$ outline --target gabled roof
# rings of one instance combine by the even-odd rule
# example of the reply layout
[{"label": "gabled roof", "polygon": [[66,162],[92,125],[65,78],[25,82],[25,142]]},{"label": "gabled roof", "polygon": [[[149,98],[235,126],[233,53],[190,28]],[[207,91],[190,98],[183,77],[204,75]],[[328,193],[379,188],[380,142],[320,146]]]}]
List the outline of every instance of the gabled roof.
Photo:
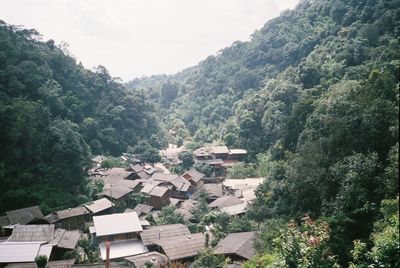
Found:
[{"label": "gabled roof", "polygon": [[128,213],[123,213],[113,214],[101,216],[93,216],[93,220],[96,231],[96,236],[101,236],[119,234],[127,233],[138,232],[143,230],[136,212],[132,212]]},{"label": "gabled roof", "polygon": [[193,151],[193,155],[197,157],[199,157],[210,156],[210,155],[205,148],[201,147],[203,148],[199,148]]},{"label": "gabled roof", "polygon": [[114,186],[109,188],[108,188],[97,194],[99,196],[105,196],[109,197],[113,199],[119,199],[128,194],[134,191],[132,189],[127,187]]},{"label": "gabled roof", "polygon": [[210,148],[212,153],[215,154],[228,154],[229,152],[229,150],[227,146],[213,146]]},{"label": "gabled roof", "polygon": [[61,239],[57,245],[59,248],[72,249],[70,250],[75,249],[76,246],[81,236],[80,232],[77,230],[73,230],[75,231],[65,231]]},{"label": "gabled roof", "polygon": [[179,191],[184,192],[188,191],[191,185],[189,181],[185,179],[184,178],[180,176],[171,181],[171,183],[175,188],[175,189]]},{"label": "gabled roof", "polygon": [[55,212],[57,215],[59,219],[64,219],[79,216],[81,216],[89,213],[89,211],[84,207],[76,207],[74,208],[70,208],[63,210],[57,211]]},{"label": "gabled roof", "polygon": [[48,242],[52,240],[53,238],[54,229],[54,225],[43,224],[41,225],[16,225],[13,229],[13,231],[11,235],[8,240],[8,241],[17,242]]},{"label": "gabled roof", "polygon": [[120,179],[124,179],[128,177],[133,172],[128,171],[123,168],[119,168],[115,167],[116,168],[107,169],[103,171],[103,175],[105,178],[106,179],[116,180]]},{"label": "gabled roof", "polygon": [[83,205],[89,210],[89,211],[93,213],[97,213],[103,211],[112,207],[113,205],[113,203],[106,198],[102,198],[88,203]]},{"label": "gabled roof", "polygon": [[209,184],[204,184],[203,187],[206,193],[211,197],[222,197],[223,195],[223,191],[222,184],[218,183],[207,183]]},{"label": "gabled roof", "polygon": [[166,267],[169,261],[167,256],[158,252],[154,251],[146,253],[145,253],[133,256],[127,257],[124,259],[134,264],[134,266],[140,268],[145,267],[145,263],[147,262],[151,262],[155,268]]},{"label": "gabled roof", "polygon": [[231,233],[221,241],[218,244],[215,248],[215,253],[220,254],[230,255],[234,254],[245,259],[250,259],[256,254],[255,250],[253,246],[253,240],[256,235],[256,232],[242,232],[240,233]]},{"label": "gabled roof", "polygon": [[22,224],[26,224],[39,219],[44,219],[44,216],[42,212],[38,206],[34,206],[32,207],[24,208],[16,210],[14,210],[6,212],[6,214],[9,220],[10,224],[18,224],[16,223]]},{"label": "gabled roof", "polygon": [[139,217],[143,214],[147,214],[151,212],[150,211],[154,208],[153,207],[145,204],[139,204],[132,210],[136,212]]},{"label": "gabled roof", "polygon": [[177,178],[179,176],[175,174],[156,173],[154,173],[151,177],[152,180],[159,181],[166,181],[168,182],[173,180]]},{"label": "gabled roof", "polygon": [[159,186],[152,184],[145,184],[141,191],[141,193],[143,193],[147,195],[152,196],[161,197],[165,195],[169,190],[168,188]]},{"label": "gabled roof", "polygon": [[216,207],[220,207],[219,208],[231,206],[243,203],[244,202],[236,197],[229,195],[231,196],[224,196],[217,199],[208,205],[208,206],[212,208]]},{"label": "gabled roof", "polygon": [[185,179],[194,181],[196,183],[198,182],[206,176],[202,173],[201,173],[195,169],[191,169],[183,174],[182,177],[186,178]]},{"label": "gabled roof", "polygon": [[169,225],[162,225],[150,227],[149,229],[143,230],[143,231],[140,235],[143,242],[145,246],[149,245],[156,244],[162,239],[166,239],[173,240],[177,237],[182,235],[185,236],[190,235],[190,232],[186,225],[180,224],[171,224]]},{"label": "gabled roof", "polygon": [[232,216],[235,215],[239,215],[245,213],[247,209],[247,203],[243,203],[239,204],[231,206],[221,208],[221,211],[226,213]]},{"label": "gabled roof", "polygon": [[184,235],[173,238],[175,239],[163,239],[156,243],[161,246],[164,252],[170,260],[176,260],[183,259],[191,257],[198,255],[199,251],[205,247],[205,239],[203,233],[194,233],[196,234]]}]

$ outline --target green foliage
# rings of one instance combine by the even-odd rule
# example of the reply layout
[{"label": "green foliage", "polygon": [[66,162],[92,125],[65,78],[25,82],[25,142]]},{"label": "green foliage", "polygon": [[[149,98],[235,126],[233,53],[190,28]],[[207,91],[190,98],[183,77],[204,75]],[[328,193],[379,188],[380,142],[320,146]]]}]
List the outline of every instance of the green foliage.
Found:
[{"label": "green foliage", "polygon": [[100,163],[102,168],[110,169],[116,167],[123,167],[123,163],[122,163],[120,158],[118,157],[108,157]]},{"label": "green foliage", "polygon": [[383,214],[383,218],[374,223],[374,231],[371,236],[371,239],[373,244],[372,248],[368,250],[367,244],[358,240],[354,240],[354,248],[351,253],[353,261],[351,262],[349,267],[353,268],[374,267],[400,267],[400,261],[398,257],[400,253],[399,218],[399,200],[397,196],[397,199],[387,200],[383,200],[381,206],[381,213]]},{"label": "green foliage", "polygon": [[239,163],[229,168],[226,176],[232,179],[241,179],[253,177],[256,175],[256,168],[253,166],[255,165],[244,163]]},{"label": "green foliage", "polygon": [[279,237],[277,237],[274,241],[277,247],[277,251],[284,260],[287,267],[339,267],[335,256],[331,255],[328,243],[330,232],[330,228],[326,222],[315,222],[307,217],[301,226],[298,226],[293,222],[288,225],[287,229],[282,231]]},{"label": "green foliage", "polygon": [[209,165],[201,163],[197,163],[193,165],[193,168],[200,172],[201,173],[205,174],[206,177],[210,177],[211,176],[213,172],[213,168]]},{"label": "green foliage", "polygon": [[211,267],[216,268],[223,268],[224,266],[224,256],[222,255],[215,255],[212,250],[213,249],[208,248],[204,248],[206,249],[201,250],[195,260],[193,264],[193,268],[207,268]]},{"label": "green foliage", "polygon": [[193,157],[192,153],[187,151],[186,151],[179,153],[179,158],[182,162],[181,165],[184,170],[189,170],[193,165],[194,164]]},{"label": "green foliage", "polygon": [[179,223],[183,224],[185,223],[183,217],[180,213],[176,212],[176,207],[172,205],[170,205],[162,208],[157,219],[157,223],[158,225],[169,224],[175,224]]},{"label": "green foliage", "polygon": [[56,208],[72,207],[78,204],[76,197],[86,194],[84,189],[86,168],[90,167],[89,157],[90,153],[116,156],[126,151],[128,145],[133,146],[140,140],[149,138],[161,131],[155,115],[155,109],[142,91],[127,92],[121,84],[111,77],[104,67],[98,66],[95,71],[86,70],[72,58],[63,44],[56,46],[53,40],[43,42],[38,32],[10,25],[0,20],[0,148],[0,183],[4,190],[0,198],[0,212],[38,204],[47,212]]},{"label": "green foliage", "polygon": [[37,263],[38,268],[45,268],[46,265],[48,260],[47,261],[47,256],[43,255],[40,255],[36,257],[35,260],[36,265]]},{"label": "green foliage", "polygon": [[131,153],[140,154],[141,160],[145,162],[154,163],[159,162],[161,161],[161,157],[160,153],[158,149],[151,146],[147,141],[143,140],[130,150],[128,150],[128,153]]}]

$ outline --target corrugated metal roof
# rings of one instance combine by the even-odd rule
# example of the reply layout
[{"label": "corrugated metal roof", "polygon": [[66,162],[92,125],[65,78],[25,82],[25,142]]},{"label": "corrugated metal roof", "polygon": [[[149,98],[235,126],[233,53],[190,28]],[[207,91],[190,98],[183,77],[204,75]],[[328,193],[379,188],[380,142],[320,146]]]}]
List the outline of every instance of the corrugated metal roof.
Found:
[{"label": "corrugated metal roof", "polygon": [[91,202],[84,205],[87,209],[93,213],[97,213],[112,207],[113,205],[113,203],[106,198],[102,198]]},{"label": "corrugated metal roof", "polygon": [[140,235],[143,242],[145,246],[149,245],[156,244],[162,239],[172,239],[172,240],[179,236],[186,235],[190,235],[190,232],[186,225],[180,224],[171,224],[169,225],[162,225],[150,227],[149,229],[143,230]]},{"label": "corrugated metal roof", "polygon": [[[143,253],[148,252],[147,246],[146,248],[141,241],[137,239],[132,239],[134,240],[126,240],[116,241],[110,242],[110,259],[113,259],[125,257]],[[101,257],[104,261],[106,258],[106,252],[105,243],[101,243],[99,246]]]},{"label": "corrugated metal roof", "polygon": [[163,239],[156,243],[163,248],[163,250],[170,260],[176,260],[183,259],[195,256],[199,253],[199,251],[205,247],[205,239],[203,233],[197,233],[193,234],[175,237],[172,239]]},{"label": "corrugated metal roof", "polygon": [[42,224],[44,225],[16,225],[13,230],[12,234],[8,240],[8,241],[19,242],[35,242],[35,241],[39,242],[45,241],[43,242],[48,242],[52,240],[53,239],[54,229],[54,225],[46,225]]},{"label": "corrugated metal roof", "polygon": [[138,232],[143,230],[136,212],[131,212],[129,213],[123,213],[113,214],[101,216],[93,216],[94,225],[96,230],[96,236],[101,236],[118,234],[127,233]]},{"label": "corrugated metal roof", "polygon": [[28,262],[33,262],[37,255],[39,251],[40,247],[40,243],[24,242],[6,242],[4,243],[0,243],[0,263],[5,263]]}]

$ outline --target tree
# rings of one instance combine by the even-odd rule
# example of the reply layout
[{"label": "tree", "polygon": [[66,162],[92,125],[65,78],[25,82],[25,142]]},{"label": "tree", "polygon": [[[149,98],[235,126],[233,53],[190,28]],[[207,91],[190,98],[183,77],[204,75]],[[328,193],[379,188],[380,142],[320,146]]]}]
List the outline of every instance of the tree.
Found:
[{"label": "tree", "polygon": [[192,167],[194,162],[193,160],[193,156],[191,152],[185,151],[180,153],[179,154],[178,158],[182,161],[181,165],[184,170],[188,170]]},{"label": "tree", "polygon": [[48,260],[47,261],[47,256],[43,255],[40,255],[36,257],[35,260],[36,265],[37,263],[38,268],[45,268]]}]

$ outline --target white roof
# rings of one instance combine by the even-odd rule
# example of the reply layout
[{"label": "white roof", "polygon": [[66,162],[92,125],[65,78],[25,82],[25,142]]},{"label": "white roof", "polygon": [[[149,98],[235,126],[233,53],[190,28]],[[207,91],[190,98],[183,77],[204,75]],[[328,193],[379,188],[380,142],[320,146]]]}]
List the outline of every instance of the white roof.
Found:
[{"label": "white roof", "polygon": [[46,245],[41,245],[39,251],[37,255],[40,256],[38,255],[43,255],[47,256],[47,259],[49,259],[52,251],[53,245],[49,244],[44,244]]},{"label": "white roof", "polygon": [[0,244],[0,263],[5,263],[26,262],[33,262],[38,254],[41,244],[36,242],[5,242]]},{"label": "white roof", "polygon": [[96,233],[96,230],[94,226],[90,226],[89,228],[89,232],[92,234]]},{"label": "white roof", "polygon": [[131,212],[127,213],[123,213],[113,214],[101,216],[93,216],[93,220],[96,231],[96,236],[114,235],[115,234],[129,233],[141,231],[143,230],[136,212]]},{"label": "white roof", "polygon": [[[140,254],[148,252],[148,250],[146,246],[145,247],[141,240],[136,239],[132,239],[134,240],[125,240],[110,242],[110,259],[114,259],[124,257]],[[101,257],[104,261],[106,258],[106,250],[105,243],[101,243],[99,246],[101,255]]]},{"label": "white roof", "polygon": [[246,189],[248,190],[243,190],[242,193],[243,198],[241,199],[247,202],[252,201],[256,199],[255,189]]}]

